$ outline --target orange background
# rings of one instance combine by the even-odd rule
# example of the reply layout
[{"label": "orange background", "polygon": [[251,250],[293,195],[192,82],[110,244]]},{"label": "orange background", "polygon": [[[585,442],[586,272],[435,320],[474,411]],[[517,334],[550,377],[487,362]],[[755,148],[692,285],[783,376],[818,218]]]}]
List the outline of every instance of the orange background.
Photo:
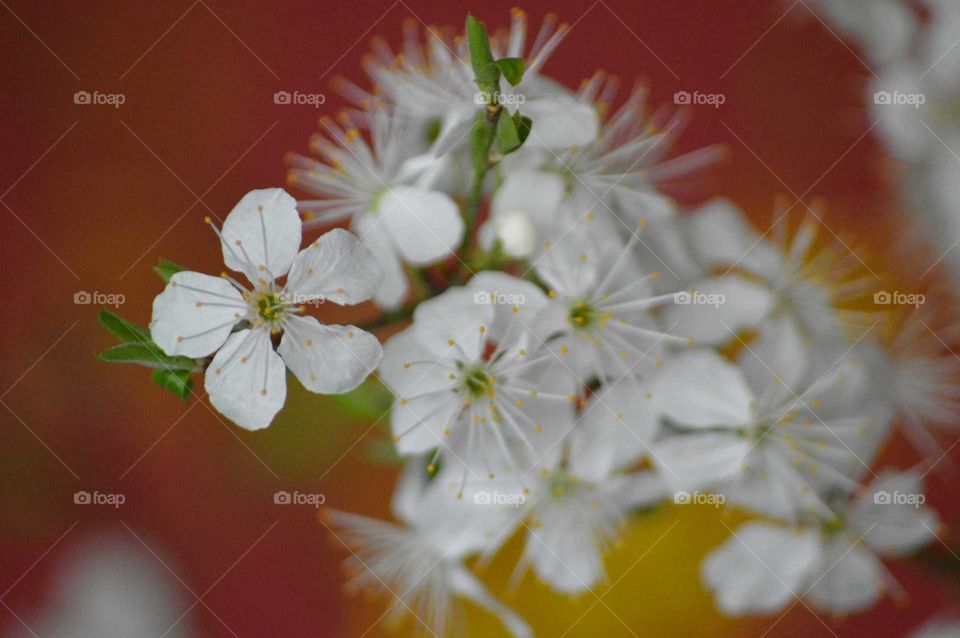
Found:
[{"label": "orange background", "polygon": [[[284,152],[304,149],[318,117],[343,105],[329,85],[337,74],[365,83],[359,63],[375,33],[397,46],[403,19],[460,26],[468,8],[491,26],[506,26],[510,4],[491,0],[480,4],[412,0],[232,3],[217,0],[172,3],[9,3],[0,8],[0,149],[0,230],[3,279],[0,438],[0,591],[16,584],[1,600],[23,618],[36,611],[57,568],[77,540],[109,529],[126,535],[123,524],[170,552],[180,578],[204,599],[238,636],[360,636],[375,622],[383,606],[345,599],[340,592],[343,548],[325,538],[311,508],[280,508],[271,501],[275,490],[322,492],[335,507],[386,518],[395,469],[369,463],[364,452],[380,430],[347,418],[291,381],[287,406],[268,430],[250,434],[219,419],[204,401],[182,403],[150,383],[145,370],[97,363],[92,355],[114,343],[96,323],[97,307],[72,303],[79,290],[124,294],[121,314],[145,325],[161,284],[150,268],[161,256],[211,274],[222,270],[219,247],[202,220],[205,214],[224,216],[247,190],[284,184]],[[825,198],[830,228],[877,253],[874,269],[885,268],[886,241],[904,229],[895,218],[878,144],[870,134],[861,96],[868,69],[803,6],[777,2],[682,1],[640,2],[604,0],[596,2],[556,2],[550,7],[574,27],[546,69],[572,87],[597,69],[650,82],[654,104],[668,103],[677,90],[725,94],[722,108],[699,107],[680,147],[688,150],[718,142],[728,146],[727,161],[688,183],[678,194],[689,203],[720,193],[742,204],[764,229],[776,194]],[[638,635],[756,636],[830,636],[824,625],[799,605],[783,619],[722,620],[697,578],[699,559],[728,535],[711,510],[666,508],[635,524],[607,562],[614,587],[570,601],[528,579],[511,602],[543,636],[570,635],[631,635],[618,618]],[[901,635],[956,596],[955,581],[904,562],[892,568],[912,597],[903,610],[887,599],[870,613],[827,622],[837,635]],[[74,506],[71,495],[80,489],[125,493],[128,502],[119,509]],[[515,541],[488,570],[487,581],[499,595],[520,548]],[[227,636],[231,633],[200,604],[184,619],[202,635]],[[276,90],[326,93],[326,107],[274,105]],[[77,90],[125,94],[121,108],[73,104]],[[934,479],[932,500],[948,521],[956,520],[957,502],[943,479]],[[471,636],[501,635],[495,620],[470,611]],[[537,29],[544,10],[529,5],[531,31]],[[17,627],[13,614],[0,608],[0,627]],[[903,466],[917,460],[906,451],[890,455]],[[38,560],[76,522],[61,543]],[[635,563],[678,520],[677,526]]]}]

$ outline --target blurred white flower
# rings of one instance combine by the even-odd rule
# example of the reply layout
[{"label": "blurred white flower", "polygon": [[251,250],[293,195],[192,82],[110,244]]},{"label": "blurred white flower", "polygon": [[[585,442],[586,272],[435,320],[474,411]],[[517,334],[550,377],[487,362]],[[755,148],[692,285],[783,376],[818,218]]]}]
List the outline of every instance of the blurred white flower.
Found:
[{"label": "blurred white flower", "polygon": [[756,232],[733,202],[716,198],[680,221],[680,236],[685,243],[689,262],[681,274],[690,290],[725,300],[717,304],[676,304],[664,310],[664,321],[678,332],[696,339],[698,343],[720,345],[731,342],[739,331],[768,327],[783,321],[789,322],[806,342],[843,337],[852,326],[864,323],[864,313],[840,308],[847,302],[871,292],[876,279],[863,271],[858,257],[846,248],[830,244],[817,246],[819,225],[813,213],[808,214],[796,230],[790,234],[786,213],[774,212],[775,224],[771,230],[772,242]]},{"label": "blurred white flower", "polygon": [[453,252],[462,239],[464,226],[459,207],[449,195],[429,187],[429,167],[412,163],[418,129],[402,117],[383,107],[374,107],[363,116],[370,131],[370,143],[365,139],[350,116],[345,116],[346,131],[327,117],[321,120],[326,134],[314,136],[311,142],[313,152],[324,158],[323,162],[296,155],[288,157],[293,167],[289,175],[289,182],[322,199],[300,201],[297,206],[308,215],[307,227],[322,226],[348,219],[353,229],[376,258],[384,273],[384,278],[374,297],[379,306],[396,309],[408,295],[409,289],[404,263],[421,266],[436,262]]},{"label": "blurred white flower", "polygon": [[827,518],[831,515],[823,497],[836,491],[851,493],[887,432],[891,415],[882,402],[865,366],[845,344],[820,345],[811,353],[787,330],[751,344],[740,357],[738,366],[727,362],[713,350],[703,349],[682,353],[666,363],[653,385],[653,398],[676,432],[655,446],[655,461],[676,490],[690,491],[710,488],[724,495],[728,503],[790,521],[812,510]]},{"label": "blurred white flower", "polygon": [[353,555],[344,564],[351,576],[347,584],[348,591],[376,591],[388,599],[390,606],[386,614],[388,623],[395,624],[407,614],[414,616],[418,632],[441,637],[462,631],[462,619],[457,599],[466,599],[497,616],[513,637],[522,638],[532,636],[531,630],[518,615],[491,596],[483,585],[463,564],[464,558],[483,551],[499,533],[506,516],[500,508],[477,506],[473,500],[455,499],[446,477],[456,472],[446,468],[429,482],[421,457],[407,465],[399,481],[392,502],[393,513],[401,525],[334,510],[325,511],[323,519],[337,539],[348,547]]},{"label": "blurred white flower", "polygon": [[837,519],[824,520],[808,517],[798,527],[790,528],[768,523],[754,522],[743,525],[722,545],[707,556],[702,565],[703,580],[714,593],[718,607],[728,615],[771,614],[783,610],[799,597],[807,600],[815,609],[834,614],[846,614],[862,610],[876,602],[885,589],[898,592],[899,586],[880,561],[880,557],[896,557],[916,551],[931,541],[938,523],[936,515],[923,504],[919,476],[911,473],[884,473],[876,478],[864,492],[852,500]]},{"label": "blurred white flower", "polygon": [[182,615],[188,610],[190,601],[185,598],[181,587],[151,552],[130,537],[108,535],[86,542],[77,548],[56,574],[47,600],[36,618],[26,617],[27,630],[15,631],[8,635],[23,638],[29,635],[47,638],[152,638],[162,635],[172,638],[184,638],[195,635]]},{"label": "blurred white flower", "polygon": [[[243,273],[253,286],[250,290],[226,274],[218,277],[187,271],[175,273],[164,291],[154,299],[151,337],[166,354],[205,357],[215,353],[205,372],[205,388],[213,405],[234,422],[250,431],[267,427],[283,405],[286,397],[286,368],[291,369],[307,390],[335,395],[353,389],[375,369],[381,357],[381,346],[374,336],[354,326],[325,325],[310,316],[299,316],[305,304],[328,301],[347,306],[369,299],[380,284],[381,272],[371,253],[349,232],[336,228],[300,252],[301,224],[293,198],[281,189],[252,190],[230,211],[219,234],[226,267]],[[274,350],[273,337],[281,334],[278,347]],[[277,281],[286,275],[285,284]]]}]

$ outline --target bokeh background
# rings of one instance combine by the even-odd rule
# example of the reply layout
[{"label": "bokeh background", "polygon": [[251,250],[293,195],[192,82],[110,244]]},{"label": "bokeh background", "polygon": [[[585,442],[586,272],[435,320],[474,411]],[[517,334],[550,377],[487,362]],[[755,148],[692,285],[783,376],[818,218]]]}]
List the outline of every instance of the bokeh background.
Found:
[{"label": "bokeh background", "polygon": [[[507,25],[510,2],[465,3],[416,0],[230,3],[219,0],[169,2],[2,2],[0,6],[0,271],[5,282],[0,309],[0,631],[12,631],[41,614],[58,571],[85,540],[107,533],[137,544],[147,562],[156,560],[135,535],[165,559],[185,609],[202,595],[180,626],[202,636],[391,636],[376,623],[383,606],[341,594],[343,547],[326,536],[312,508],[274,505],[276,490],[323,493],[329,505],[386,518],[396,468],[370,460],[383,435],[379,428],[292,384],[286,407],[268,430],[250,434],[220,419],[202,398],[182,402],[150,383],[147,370],[97,363],[93,354],[114,343],[95,321],[99,306],[73,303],[79,290],[124,295],[119,313],[145,325],[161,283],[150,268],[162,257],[214,274],[222,268],[218,244],[201,221],[207,213],[223,217],[246,191],[285,183],[284,153],[304,150],[318,118],[344,105],[329,85],[337,74],[365,82],[360,63],[374,34],[398,45],[403,21],[460,25],[470,9],[491,27]],[[677,90],[725,94],[722,107],[697,106],[681,150],[722,142],[728,150],[725,162],[683,185],[677,194],[689,204],[719,193],[741,204],[763,230],[770,222],[774,196],[820,198],[828,204],[827,223],[878,270],[899,266],[888,247],[906,224],[861,100],[868,67],[800,2],[689,0],[565,1],[527,7],[533,32],[548,8],[574,27],[546,68],[571,87],[597,69],[649,83],[654,104],[669,103]],[[910,597],[904,601],[886,600],[866,615],[818,620],[799,604],[784,616],[733,622],[719,616],[699,582],[698,561],[729,534],[711,510],[669,507],[635,524],[608,558],[611,586],[570,600],[527,578],[511,601],[543,636],[761,636],[899,636],[958,599],[957,561],[942,547],[933,547],[933,559],[891,565]],[[958,502],[948,474],[933,474],[930,497],[948,524],[957,520]],[[515,541],[483,576],[499,595],[520,547]],[[76,490],[122,493],[127,501],[119,508],[74,505]],[[277,90],[326,94],[323,108],[273,104]],[[124,94],[122,107],[74,104],[75,91]],[[501,636],[496,620],[469,609],[470,636]],[[885,457],[903,467],[918,461],[898,439]],[[960,541],[948,528],[941,538]]]}]

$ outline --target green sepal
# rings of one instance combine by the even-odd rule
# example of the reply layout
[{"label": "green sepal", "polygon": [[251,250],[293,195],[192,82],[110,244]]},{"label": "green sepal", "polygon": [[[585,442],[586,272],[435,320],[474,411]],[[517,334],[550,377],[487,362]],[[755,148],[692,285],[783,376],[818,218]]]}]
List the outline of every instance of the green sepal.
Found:
[{"label": "green sepal", "polygon": [[512,153],[519,149],[526,140],[529,135],[532,125],[532,121],[528,118],[520,115],[518,110],[511,116],[504,114],[498,119],[497,128],[497,143],[499,151],[504,155]]},{"label": "green sepal", "polygon": [[329,396],[329,398],[337,407],[344,414],[359,421],[371,423],[379,421],[392,407],[394,400],[389,390],[377,378],[369,378],[352,391],[342,394]]},{"label": "green sepal", "polygon": [[97,354],[97,358],[105,362],[118,363],[131,363],[157,369],[192,371],[197,368],[196,360],[183,356],[167,356],[155,343],[135,342],[129,342],[120,344]]},{"label": "green sepal", "polygon": [[174,274],[188,269],[175,263],[165,259],[161,259],[158,264],[158,265],[153,268],[156,273],[162,278],[165,283],[168,283],[173,274]]},{"label": "green sepal", "polygon": [[502,73],[503,76],[511,86],[517,86],[522,80],[525,69],[525,61],[521,58],[502,58],[494,62]]},{"label": "green sepal", "polygon": [[115,314],[102,309],[98,316],[99,321],[107,331],[120,339],[123,343],[134,342],[151,343],[151,339],[147,330]]},{"label": "green sepal", "polygon": [[479,89],[490,97],[498,91],[501,70],[497,65],[492,54],[487,33],[483,24],[471,15],[466,17],[466,29],[472,66],[476,83]]},{"label": "green sepal", "polygon": [[193,393],[193,382],[190,377],[192,373],[188,370],[174,370],[173,369],[154,369],[152,373],[152,379],[155,384],[170,391],[185,402]]}]

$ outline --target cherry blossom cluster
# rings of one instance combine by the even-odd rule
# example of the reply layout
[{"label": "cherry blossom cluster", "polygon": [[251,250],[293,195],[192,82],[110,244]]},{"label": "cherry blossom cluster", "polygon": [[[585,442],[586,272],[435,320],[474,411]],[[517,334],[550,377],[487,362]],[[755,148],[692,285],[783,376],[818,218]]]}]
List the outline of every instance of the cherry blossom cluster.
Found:
[{"label": "cherry blossom cluster", "polygon": [[[702,583],[727,615],[776,614],[800,599],[816,610],[840,614],[863,610],[900,588],[882,561],[916,552],[936,537],[939,518],[926,503],[922,482],[942,456],[937,434],[956,420],[958,370],[932,311],[873,303],[885,284],[849,246],[824,233],[817,208],[797,219],[776,208],[760,232],[729,199],[713,199],[686,211],[668,194],[671,183],[720,158],[716,147],[676,156],[670,150],[688,114],[648,108],[644,86],[620,95],[617,79],[598,72],[573,91],[543,73],[568,28],[550,16],[530,38],[524,13],[515,9],[508,28],[491,35],[472,17],[462,38],[452,30],[406,28],[399,53],[378,39],[364,63],[368,80],[337,84],[353,105],[336,118],[323,118],[308,155],[290,155],[289,189],[258,189],[244,196],[215,232],[228,272],[218,276],[177,269],[155,301],[148,335],[164,356],[190,359],[213,406],[234,423],[251,431],[269,426],[286,401],[287,370],[312,393],[345,394],[370,378],[389,389],[392,444],[405,463],[392,498],[393,523],[331,508],[322,521],[351,547],[349,587],[386,593],[392,618],[410,614],[428,632],[441,636],[455,627],[459,599],[468,599],[498,617],[512,636],[532,636],[532,628],[488,591],[466,561],[492,561],[509,538],[524,537],[513,586],[530,572],[557,591],[577,595],[605,582],[604,555],[631,525],[642,525],[647,510],[696,503],[755,514],[702,560]],[[899,424],[924,461],[907,470],[878,466],[878,457]],[[360,326],[323,323],[321,301],[350,306],[372,300],[380,319]],[[304,233],[320,233],[301,249]]]}]

